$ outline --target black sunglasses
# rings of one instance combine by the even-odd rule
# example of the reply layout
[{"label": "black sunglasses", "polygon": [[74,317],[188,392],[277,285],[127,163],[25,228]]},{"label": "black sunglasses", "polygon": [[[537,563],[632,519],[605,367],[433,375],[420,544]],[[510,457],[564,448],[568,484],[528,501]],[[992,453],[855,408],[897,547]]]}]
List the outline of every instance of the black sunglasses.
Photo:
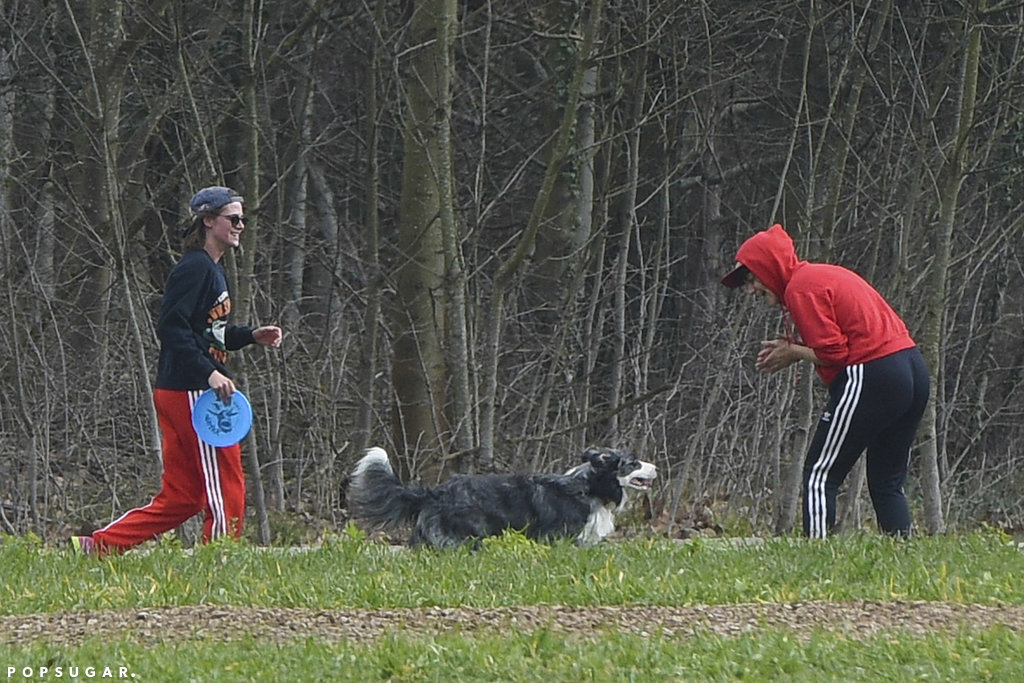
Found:
[{"label": "black sunglasses", "polygon": [[218,214],[218,216],[226,218],[231,222],[232,227],[237,227],[241,223],[245,222],[245,216],[238,214]]}]

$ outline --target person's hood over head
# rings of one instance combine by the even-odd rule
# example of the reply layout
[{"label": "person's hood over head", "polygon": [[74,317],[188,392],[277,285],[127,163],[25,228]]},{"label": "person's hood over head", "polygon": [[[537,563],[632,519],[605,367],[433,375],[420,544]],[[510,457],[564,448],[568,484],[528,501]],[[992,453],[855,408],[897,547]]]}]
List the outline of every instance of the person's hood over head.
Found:
[{"label": "person's hood over head", "polygon": [[779,223],[766,230],[759,232],[746,240],[739,248],[736,255],[737,266],[721,280],[726,287],[737,287],[742,286],[745,272],[749,270],[782,301],[785,290],[795,270],[802,262],[797,256],[792,238]]}]

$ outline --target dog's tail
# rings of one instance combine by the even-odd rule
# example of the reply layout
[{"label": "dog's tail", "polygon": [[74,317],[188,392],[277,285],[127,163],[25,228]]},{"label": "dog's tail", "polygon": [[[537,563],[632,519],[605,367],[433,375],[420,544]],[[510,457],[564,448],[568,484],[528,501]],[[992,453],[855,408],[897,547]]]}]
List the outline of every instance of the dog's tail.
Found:
[{"label": "dog's tail", "polygon": [[350,516],[365,522],[372,528],[390,530],[413,521],[422,507],[424,493],[421,489],[405,486],[394,473],[385,450],[378,447],[371,447],[358,462],[351,475],[346,499]]}]

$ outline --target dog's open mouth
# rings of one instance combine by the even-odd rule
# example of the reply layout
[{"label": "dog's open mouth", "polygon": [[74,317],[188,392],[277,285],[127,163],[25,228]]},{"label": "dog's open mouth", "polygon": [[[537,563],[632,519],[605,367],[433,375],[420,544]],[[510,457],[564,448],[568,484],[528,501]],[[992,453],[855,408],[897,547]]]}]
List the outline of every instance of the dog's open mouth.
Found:
[{"label": "dog's open mouth", "polygon": [[646,491],[652,487],[654,479],[657,478],[657,471],[655,467],[648,463],[643,463],[645,464],[625,479],[626,486],[637,490]]}]

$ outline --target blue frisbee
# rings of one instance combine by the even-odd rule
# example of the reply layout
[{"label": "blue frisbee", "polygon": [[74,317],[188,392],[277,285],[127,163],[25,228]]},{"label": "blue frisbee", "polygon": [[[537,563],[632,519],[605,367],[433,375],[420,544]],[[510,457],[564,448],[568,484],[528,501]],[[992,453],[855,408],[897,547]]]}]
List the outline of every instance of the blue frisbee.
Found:
[{"label": "blue frisbee", "polygon": [[199,438],[208,444],[217,447],[231,446],[242,440],[250,430],[252,423],[252,411],[250,403],[244,394],[236,390],[232,396],[229,404],[224,404],[213,390],[209,389],[200,395],[193,407],[192,418],[193,426]]}]

